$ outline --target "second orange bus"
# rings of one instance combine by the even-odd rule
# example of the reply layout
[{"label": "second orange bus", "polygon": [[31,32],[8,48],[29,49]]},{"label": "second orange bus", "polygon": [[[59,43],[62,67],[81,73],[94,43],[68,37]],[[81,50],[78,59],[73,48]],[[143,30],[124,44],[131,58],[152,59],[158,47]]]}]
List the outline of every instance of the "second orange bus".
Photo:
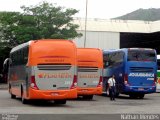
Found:
[{"label": "second orange bus", "polygon": [[78,96],[83,96],[83,98],[88,99],[92,99],[94,94],[95,95],[102,94],[102,76],[103,62],[102,51],[100,49],[92,48],[78,48],[77,50],[78,74],[78,84],[77,88],[78,92]]}]

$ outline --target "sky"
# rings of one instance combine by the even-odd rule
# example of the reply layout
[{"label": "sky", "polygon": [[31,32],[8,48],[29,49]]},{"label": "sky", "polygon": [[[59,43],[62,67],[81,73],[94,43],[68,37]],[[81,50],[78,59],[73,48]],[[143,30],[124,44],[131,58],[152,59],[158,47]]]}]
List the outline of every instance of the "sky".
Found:
[{"label": "sky", "polygon": [[[87,13],[87,17],[90,18],[108,19],[124,15],[131,12],[136,10],[140,8],[146,9],[151,8],[160,8],[160,0],[88,0]],[[57,6],[61,6],[67,8],[73,8],[79,10],[79,14],[78,12],[74,17],[78,17],[85,18],[86,12],[86,0],[2,0],[0,4],[0,11],[15,11],[22,12],[22,10],[20,7],[20,6],[25,5],[25,6],[36,5],[39,3],[43,1],[46,1],[50,3],[56,3]]]}]

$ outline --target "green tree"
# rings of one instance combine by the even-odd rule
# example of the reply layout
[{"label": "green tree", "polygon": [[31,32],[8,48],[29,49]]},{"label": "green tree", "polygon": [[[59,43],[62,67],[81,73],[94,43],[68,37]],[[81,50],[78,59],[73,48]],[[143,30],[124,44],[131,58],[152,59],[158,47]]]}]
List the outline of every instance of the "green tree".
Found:
[{"label": "green tree", "polygon": [[[79,33],[75,30],[79,27],[77,24],[73,24],[73,18],[72,16],[78,12],[77,10],[73,9],[68,9],[45,2],[43,2],[39,4],[38,5],[26,7],[27,6],[22,6],[23,13],[15,12],[0,12],[0,56],[2,59],[0,61],[1,64],[4,59],[5,56],[6,58],[6,54],[9,54],[10,49],[14,47],[19,44],[29,41],[29,40],[46,39],[52,38],[57,39],[72,39],[79,36],[83,35]],[[6,53],[2,52],[6,50]]]},{"label": "green tree", "polygon": [[77,24],[73,24],[73,18],[72,16],[78,12],[77,10],[73,9],[66,9],[62,7],[51,4],[46,2],[43,2],[37,5],[28,7],[24,6],[20,7],[23,9],[23,13],[15,12],[1,12],[0,15],[0,46],[6,46],[11,48],[19,44],[26,42],[30,40],[42,39],[44,38],[49,39],[47,38],[64,39],[73,39],[73,38],[81,36],[82,35],[75,30],[79,27]]},{"label": "green tree", "polygon": [[52,4],[46,3],[48,2],[44,2],[40,4],[39,5],[27,7],[23,6],[20,8],[22,8],[24,12],[24,16],[25,15],[29,16],[27,15],[33,16],[34,21],[36,25],[33,27],[36,27],[38,35],[39,35],[38,38],[50,38],[67,39],[71,39],[82,35],[78,33],[77,33],[76,29],[80,26],[77,25],[72,23],[73,19],[72,16],[78,12],[77,10],[73,9],[64,9],[64,8],[59,6],[57,7]]},{"label": "green tree", "polygon": [[16,36],[14,35],[14,31],[17,25],[19,14],[18,12],[1,12],[0,15],[0,45],[1,49],[3,47],[8,47],[8,46],[10,47],[12,45],[16,45],[15,42],[16,42],[15,39],[16,41]]}]

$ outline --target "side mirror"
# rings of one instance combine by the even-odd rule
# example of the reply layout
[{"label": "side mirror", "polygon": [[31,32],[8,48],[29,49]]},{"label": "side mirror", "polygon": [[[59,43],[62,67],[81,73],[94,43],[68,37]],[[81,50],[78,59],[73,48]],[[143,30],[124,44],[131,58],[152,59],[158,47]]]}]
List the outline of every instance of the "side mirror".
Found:
[{"label": "side mirror", "polygon": [[12,65],[12,61],[11,58],[6,58],[3,64],[4,68],[10,65],[11,63]]}]

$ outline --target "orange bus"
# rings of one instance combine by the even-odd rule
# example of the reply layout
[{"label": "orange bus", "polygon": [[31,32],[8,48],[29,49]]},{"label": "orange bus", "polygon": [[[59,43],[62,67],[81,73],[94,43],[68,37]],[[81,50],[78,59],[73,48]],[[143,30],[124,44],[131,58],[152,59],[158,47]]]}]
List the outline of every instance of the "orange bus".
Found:
[{"label": "orange bus", "polygon": [[18,96],[22,98],[22,102],[23,104],[27,103],[28,100],[34,99],[38,99],[53,100],[57,103],[61,104],[65,104],[67,99],[77,98],[77,87],[76,89],[77,81],[77,63],[76,59],[77,55],[77,49],[75,45],[72,41],[68,40],[46,39],[47,40],[43,39],[44,40],[40,40],[30,41],[26,43],[19,45],[11,50],[10,55],[10,62],[8,78],[9,88],[9,93],[11,94],[11,98],[16,98],[16,96]]},{"label": "orange bus", "polygon": [[93,97],[93,95],[102,94],[102,76],[103,62],[102,51],[100,49],[92,48],[78,48],[77,51],[77,55],[78,73],[78,80],[77,84],[78,96],[83,96],[83,98],[88,99],[92,99]]}]

